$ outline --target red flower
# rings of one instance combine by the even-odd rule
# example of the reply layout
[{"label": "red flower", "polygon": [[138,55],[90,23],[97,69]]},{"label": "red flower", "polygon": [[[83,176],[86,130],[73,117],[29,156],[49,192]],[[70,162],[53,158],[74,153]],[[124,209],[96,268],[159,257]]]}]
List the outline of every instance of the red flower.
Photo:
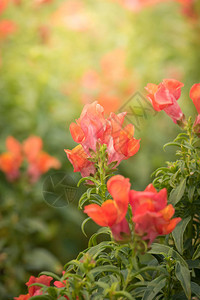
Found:
[{"label": "red flower", "polygon": [[41,276],[37,278],[33,276],[30,277],[28,282],[26,284],[29,288],[29,294],[32,298],[32,296],[42,295],[41,286],[36,286],[38,285],[32,286],[30,286],[31,284],[36,283],[42,284],[46,286],[50,286],[50,282],[54,279],[52,277],[44,275],[41,275]]},{"label": "red flower", "polygon": [[194,84],[191,89],[190,92],[190,97],[192,100],[197,110],[198,114],[200,114],[200,83],[196,84]]},{"label": "red flower", "polygon": [[8,2],[8,0],[0,0],[0,14],[5,10]]},{"label": "red flower", "polygon": [[30,299],[31,296],[28,294],[24,295],[20,295],[19,297],[14,297],[14,300],[26,300]]},{"label": "red flower", "polygon": [[172,119],[175,123],[183,121],[184,117],[184,116],[177,102],[177,101],[180,97],[181,93],[181,89],[184,85],[180,82],[174,79],[164,79],[163,82],[158,85],[150,83],[149,82],[145,88],[149,93],[147,96],[148,100],[152,103],[153,107],[156,111],[164,110]]},{"label": "red flower", "polygon": [[16,24],[12,21],[8,20],[4,20],[0,21],[0,38],[5,38],[9,35],[15,32],[17,28]]},{"label": "red flower", "polygon": [[89,149],[96,150],[96,144],[99,139],[101,139],[104,133],[106,124],[106,120],[104,116],[104,111],[103,107],[98,104],[96,103],[98,102],[93,102],[92,104],[88,104],[84,106],[83,110],[79,119],[75,121],[77,122],[77,124],[73,123],[70,126],[70,130],[72,137],[73,138],[75,142],[81,143],[83,147],[86,152],[89,152]]},{"label": "red flower", "polygon": [[[139,149],[139,144],[140,140],[136,140],[133,136],[134,132],[134,126],[130,124],[124,128],[122,127],[126,113],[121,113],[116,115],[112,112],[107,120],[104,116],[104,111],[103,107],[96,102],[91,103],[93,104],[86,104],[84,108],[79,119],[75,123],[71,123],[70,127],[70,131],[74,141],[80,143],[83,147],[75,147],[72,151],[66,150],[69,159],[75,167],[74,172],[78,171],[86,173],[84,169],[89,165],[91,168],[87,173],[91,172],[91,170],[95,171],[94,167],[92,168],[92,164],[86,162],[87,157],[90,157],[90,149],[96,151],[96,146],[98,142],[100,145],[107,144],[108,162],[109,163],[117,160],[117,165],[123,160],[128,158],[134,155]],[[77,153],[79,149],[80,153]],[[77,159],[75,155],[78,155]]]},{"label": "red flower", "polygon": [[55,157],[51,156],[47,153],[42,151],[42,149],[43,143],[41,138],[36,136],[30,136],[23,144],[23,150],[26,157],[29,163],[28,171],[28,175],[29,175],[32,182],[36,182],[41,175],[42,174],[46,173],[50,168],[54,168],[56,169],[60,168],[60,163]]},{"label": "red flower", "polygon": [[158,193],[151,183],[143,192],[140,192],[132,190],[130,192],[130,203],[132,207],[133,219],[134,224],[135,222],[135,231],[138,235],[142,236],[144,240],[149,240],[149,244],[151,244],[157,236],[162,235],[168,234],[172,232],[177,224],[181,221],[181,218],[177,218],[171,219],[174,214],[174,209],[172,205],[167,205],[167,190],[163,189]]},{"label": "red flower", "polygon": [[21,146],[19,142],[14,138],[11,136],[6,139],[6,146],[8,150],[8,152],[6,152],[0,155],[0,169],[5,173],[7,178],[9,181],[13,181],[17,179],[19,176],[20,175],[19,170],[20,167],[22,162],[22,155]]},{"label": "red flower", "polygon": [[112,195],[113,199],[106,200],[101,206],[96,204],[92,204],[85,206],[84,211],[90,217],[100,226],[108,226],[111,230],[115,239],[118,240],[123,240],[123,234],[130,235],[130,230],[127,222],[125,218],[127,212],[128,206],[129,197],[130,185],[129,179],[127,179],[120,175],[116,175],[109,179],[107,184],[108,192]]},{"label": "red flower", "polygon": [[82,177],[84,177],[89,176],[89,175],[94,173],[95,172],[95,168],[93,163],[88,160],[88,156],[83,149],[83,148],[80,144],[73,149],[71,150],[64,150],[66,153],[69,160],[72,164],[74,168],[74,172],[81,172]]}]

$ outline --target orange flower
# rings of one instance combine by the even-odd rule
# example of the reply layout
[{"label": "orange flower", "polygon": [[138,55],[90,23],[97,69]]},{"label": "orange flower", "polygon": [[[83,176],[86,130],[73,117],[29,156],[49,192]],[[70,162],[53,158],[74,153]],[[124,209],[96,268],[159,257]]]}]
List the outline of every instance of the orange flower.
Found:
[{"label": "orange flower", "polygon": [[24,154],[27,159],[29,163],[28,172],[28,174],[30,177],[31,182],[36,182],[42,174],[46,173],[50,168],[54,168],[56,169],[60,168],[61,165],[59,161],[55,158],[47,153],[42,151],[42,149],[43,143],[41,138],[36,136],[30,136],[23,144],[23,148]]},{"label": "orange flower", "polygon": [[184,85],[184,84],[174,79],[164,79],[159,85],[148,83],[146,87],[144,88],[150,93],[147,95],[147,99],[152,103],[153,108],[157,111],[159,111],[164,110],[172,119],[175,124],[178,120],[180,122],[184,120],[184,116],[177,102],[177,101],[180,97],[181,93],[181,89]]},{"label": "orange flower", "polygon": [[[80,143],[83,147],[75,147],[70,153],[70,150],[67,150],[68,157],[75,169],[75,173],[76,171],[82,172],[81,170],[92,165],[85,161],[90,157],[90,150],[96,151],[96,147],[97,143],[101,145],[105,144],[107,146],[108,162],[109,163],[116,161],[117,162],[116,166],[123,160],[128,158],[134,155],[138,151],[140,146],[139,144],[140,140],[136,140],[133,136],[134,132],[134,126],[130,124],[123,129],[122,127],[126,113],[115,114],[113,113],[110,114],[109,118],[106,119],[104,115],[104,108],[99,104],[96,101],[91,104],[87,104],[84,108],[79,119],[75,123],[71,123],[70,127],[70,131],[74,141]],[[76,159],[74,155],[79,155]],[[95,172],[95,167],[91,169]],[[86,173],[84,169],[83,173]],[[89,170],[87,173],[89,174]]]},{"label": "orange flower", "polygon": [[14,138],[11,136],[6,139],[6,145],[8,152],[6,152],[0,155],[0,169],[5,173],[7,178],[9,181],[13,181],[17,179],[19,176],[20,175],[19,170],[20,167],[22,162],[22,155],[21,146],[19,142]]},{"label": "orange flower", "polygon": [[0,38],[5,38],[9,35],[14,33],[15,32],[17,28],[16,24],[12,21],[8,20],[3,20],[1,21],[0,22]]},{"label": "orange flower", "polygon": [[129,236],[130,230],[128,224],[125,218],[127,212],[129,199],[130,184],[129,179],[125,178],[120,175],[116,175],[109,179],[107,184],[108,192],[112,195],[113,199],[106,200],[101,206],[96,204],[92,204],[85,206],[84,211],[87,215],[93,219],[98,225],[103,226],[108,226],[111,230],[115,239],[118,240],[123,240],[123,233]]},{"label": "orange flower", "polygon": [[192,100],[197,110],[198,114],[200,114],[200,83],[196,83],[198,84],[194,84],[191,89],[190,92],[190,97]]},{"label": "orange flower", "polygon": [[32,297],[28,294],[24,295],[20,295],[19,297],[14,297],[14,300],[27,300],[31,298]]},{"label": "orange flower", "polygon": [[84,148],[80,145],[79,145],[74,148],[75,149],[69,150],[67,149],[63,151],[65,151],[69,160],[72,164],[74,168],[74,172],[81,172],[82,177],[84,177],[88,176],[92,173],[93,174],[95,170],[94,164],[87,159],[88,157],[88,156],[83,149]]},{"label": "orange flower", "polygon": [[171,219],[174,214],[175,210],[171,204],[167,205],[167,190],[163,189],[158,193],[151,183],[143,192],[140,192],[132,190],[130,192],[130,203],[132,207],[133,219],[134,224],[135,222],[135,231],[138,235],[142,236],[144,240],[149,240],[149,244],[151,244],[157,236],[161,235],[165,235],[171,233],[179,222],[181,221],[181,218],[177,218]]},{"label": "orange flower", "polygon": [[0,0],[0,14],[5,10],[8,2],[8,0]]}]

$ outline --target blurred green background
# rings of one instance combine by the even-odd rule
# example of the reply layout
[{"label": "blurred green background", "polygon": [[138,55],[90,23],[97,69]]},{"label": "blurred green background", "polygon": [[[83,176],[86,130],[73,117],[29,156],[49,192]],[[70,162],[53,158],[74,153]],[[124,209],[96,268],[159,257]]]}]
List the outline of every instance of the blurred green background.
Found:
[{"label": "blurred green background", "polygon": [[[141,147],[139,152],[129,160],[122,162],[119,168],[120,173],[131,178],[133,189],[144,189],[147,184],[151,182],[151,173],[157,168],[173,158],[170,150],[163,151],[162,146],[175,137],[180,130],[163,111],[155,114],[146,101],[144,87],[150,82],[158,84],[164,78],[174,78],[185,83],[179,103],[186,116],[197,114],[189,97],[189,90],[192,85],[200,81],[200,5],[198,0],[191,4],[192,13],[184,8],[179,1],[164,1],[158,4],[141,7],[140,11],[129,10],[116,1],[100,0],[51,0],[12,0],[8,1],[5,10],[1,9],[4,1],[0,0],[0,152],[5,152],[5,140],[7,136],[12,135],[21,142],[31,135],[40,136],[43,140],[45,151],[59,159],[63,165],[59,171],[52,170],[48,173],[65,172],[77,182],[80,176],[73,173],[73,168],[68,161],[63,149],[72,149],[75,145],[69,131],[69,124],[79,116],[84,104],[97,100],[104,106],[106,111],[120,111],[123,105],[128,108],[132,105],[142,116],[137,118],[134,114],[128,118],[135,126],[135,136],[141,139]],[[0,295],[0,299],[11,299],[24,291],[24,284],[32,274],[45,270],[61,273],[62,267],[68,260],[72,259],[83,249],[87,247],[87,239],[81,232],[81,224],[85,217],[77,208],[78,199],[84,188],[79,189],[73,202],[61,208],[51,207],[45,202],[42,194],[44,181],[48,174],[44,175],[35,185],[29,185],[21,181],[14,183],[8,183],[2,172],[0,178]],[[13,31],[1,24],[5,20],[13,21],[14,26]],[[90,226],[86,226],[86,231],[90,236],[95,228]]]}]

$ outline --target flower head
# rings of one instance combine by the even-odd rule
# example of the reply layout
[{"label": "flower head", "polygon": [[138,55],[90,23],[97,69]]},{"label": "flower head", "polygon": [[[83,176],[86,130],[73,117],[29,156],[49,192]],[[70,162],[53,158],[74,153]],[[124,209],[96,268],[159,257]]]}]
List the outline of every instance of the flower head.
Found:
[{"label": "flower head", "polygon": [[[139,144],[140,140],[138,140],[133,137],[134,133],[134,126],[130,124],[123,128],[123,124],[126,113],[122,113],[118,114],[111,113],[107,120],[104,115],[104,110],[102,106],[96,102],[91,103],[93,104],[86,104],[84,108],[79,119],[75,122],[71,123],[70,128],[71,135],[75,142],[80,143],[81,147],[76,147],[72,150],[64,150],[67,154],[69,159],[74,166],[74,171],[80,171],[81,173],[94,173],[95,169],[91,163],[85,161],[91,157],[91,150],[96,151],[97,144],[102,145],[106,145],[107,149],[106,151],[108,156],[108,163],[116,161],[116,166],[123,160],[127,159],[135,154],[139,149]],[[89,167],[88,172],[84,168]]]},{"label": "flower head", "polygon": [[35,283],[37,283],[42,284],[46,286],[50,286],[50,282],[54,279],[50,276],[42,275],[41,276],[37,278],[33,276],[30,277],[29,280],[26,284],[29,288],[29,294],[32,298],[32,296],[42,295],[41,286],[33,285],[35,286],[29,286]]},{"label": "flower head", "polygon": [[149,240],[149,244],[151,244],[157,236],[161,235],[165,235],[171,233],[174,229],[177,224],[181,221],[181,218],[177,218],[171,219],[174,214],[175,210],[171,204],[167,205],[167,190],[163,189],[160,191],[158,193],[151,183],[143,192],[140,192],[132,190],[130,192],[130,203],[132,207],[133,221],[135,224],[135,232],[139,235],[145,240]]},{"label": "flower head", "polygon": [[31,182],[36,182],[42,174],[46,173],[50,168],[54,168],[56,169],[60,168],[60,162],[54,157],[43,151],[42,152],[43,143],[41,138],[36,136],[32,136],[25,140],[23,144],[23,148],[24,154],[29,164],[28,170],[28,174],[30,178]]},{"label": "flower head", "polygon": [[200,113],[200,83],[196,83],[198,84],[194,84],[191,89],[190,92],[190,97],[192,100],[195,106],[198,113],[199,115]]},{"label": "flower head", "polygon": [[22,151],[20,143],[14,138],[14,137],[10,136],[6,139],[6,146],[8,151],[0,155],[0,170],[1,170],[5,173],[7,178],[9,181],[13,181],[17,179],[19,177],[20,173],[19,174],[19,169],[22,163],[23,158],[22,155]]},{"label": "flower head", "polygon": [[172,119],[174,123],[179,123],[183,122],[184,118],[184,114],[182,113],[181,109],[178,104],[177,101],[180,97],[181,93],[181,88],[185,85],[177,80],[173,79],[164,79],[159,85],[148,83],[146,87],[145,88],[149,93],[147,96],[147,98],[151,103],[153,107],[156,111],[159,111],[164,110]]},{"label": "flower head", "polygon": [[17,25],[12,21],[8,20],[1,20],[0,23],[0,39],[5,38],[9,35],[13,34],[16,30],[17,29]]},{"label": "flower head", "polygon": [[81,172],[82,177],[84,177],[89,176],[89,175],[94,173],[95,169],[94,164],[88,160],[88,156],[81,145],[79,145],[74,148],[75,149],[69,150],[65,150],[66,153],[69,160],[72,164],[74,168],[74,172]]},{"label": "flower head", "polygon": [[24,295],[20,295],[19,297],[14,297],[14,300],[26,300],[30,299],[31,296],[28,294]]},{"label": "flower head", "polygon": [[114,200],[107,200],[100,206],[96,204],[92,204],[85,206],[84,211],[90,217],[100,226],[105,226],[110,227],[114,237],[117,240],[123,240],[123,233],[129,236],[130,230],[128,224],[125,218],[127,212],[129,199],[130,184],[129,179],[125,178],[121,175],[117,175],[112,177],[108,180],[107,187],[109,192],[112,196]]}]

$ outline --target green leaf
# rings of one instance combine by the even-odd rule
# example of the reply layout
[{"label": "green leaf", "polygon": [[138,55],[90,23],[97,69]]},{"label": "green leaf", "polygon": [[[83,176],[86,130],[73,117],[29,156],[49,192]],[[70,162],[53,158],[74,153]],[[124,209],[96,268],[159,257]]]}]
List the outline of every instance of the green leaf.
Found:
[{"label": "green leaf", "polygon": [[172,189],[172,190],[169,197],[169,203],[173,205],[174,206],[179,202],[184,194],[186,186],[186,178],[184,178],[176,188]]},{"label": "green leaf", "polygon": [[200,287],[197,283],[193,282],[191,282],[191,287],[192,293],[193,293],[198,297],[200,298]]},{"label": "green leaf", "polygon": [[168,142],[170,143],[166,143],[163,147],[163,149],[164,151],[166,147],[170,146],[174,146],[181,147],[181,144],[176,142]]},{"label": "green leaf", "polygon": [[87,236],[84,229],[86,223],[90,220],[92,219],[89,217],[87,218],[82,222],[81,229],[83,234],[87,237]]},{"label": "green leaf", "polygon": [[102,242],[97,245],[90,248],[89,249],[87,252],[93,259],[97,259],[95,258],[99,256],[98,255],[106,249],[111,249],[114,247],[109,243],[111,242],[106,241],[104,242]]},{"label": "green leaf", "polygon": [[57,295],[58,297],[57,293],[57,289],[54,287],[48,287],[47,291],[49,295],[53,297],[55,299],[57,299]]},{"label": "green leaf", "polygon": [[125,291],[118,291],[113,294],[116,296],[123,296],[123,299],[127,299],[134,300],[135,298],[129,293]]},{"label": "green leaf", "polygon": [[181,263],[181,265],[186,267],[188,266],[186,262],[179,253],[172,248],[168,246],[156,243],[154,243],[151,245],[151,249],[148,252],[148,253],[153,254],[162,254],[170,256]]},{"label": "green leaf", "polygon": [[110,235],[110,229],[107,227],[103,227],[101,228],[95,233],[91,236],[88,244],[89,247],[96,246],[97,242],[97,237],[101,234],[105,234]]},{"label": "green leaf", "polygon": [[121,273],[119,268],[115,266],[111,265],[106,265],[102,266],[99,266],[91,270],[88,274],[92,274],[92,275],[96,276],[103,272],[109,272],[118,274],[121,277],[123,277]]},{"label": "green leaf", "polygon": [[88,177],[81,178],[78,183],[77,186],[78,187],[79,187],[81,183],[88,180],[88,181],[92,181],[94,183],[98,186],[100,185],[100,182],[93,177],[92,176],[88,176]]},{"label": "green leaf", "polygon": [[181,220],[181,222],[177,224],[176,228],[173,230],[172,234],[176,247],[180,254],[183,254],[183,236],[186,228],[191,219],[191,216],[189,216],[185,219]]},{"label": "green leaf", "polygon": [[176,263],[175,272],[175,274],[178,280],[179,280],[186,295],[187,299],[191,299],[191,283],[190,272],[188,268],[188,267],[183,266],[178,260]]},{"label": "green leaf", "polygon": [[194,260],[200,257],[200,244],[199,244],[194,254],[193,255],[192,260]]},{"label": "green leaf", "polygon": [[156,299],[155,296],[162,290],[166,283],[166,279],[163,274],[149,283],[142,299],[143,300],[152,300]]}]

